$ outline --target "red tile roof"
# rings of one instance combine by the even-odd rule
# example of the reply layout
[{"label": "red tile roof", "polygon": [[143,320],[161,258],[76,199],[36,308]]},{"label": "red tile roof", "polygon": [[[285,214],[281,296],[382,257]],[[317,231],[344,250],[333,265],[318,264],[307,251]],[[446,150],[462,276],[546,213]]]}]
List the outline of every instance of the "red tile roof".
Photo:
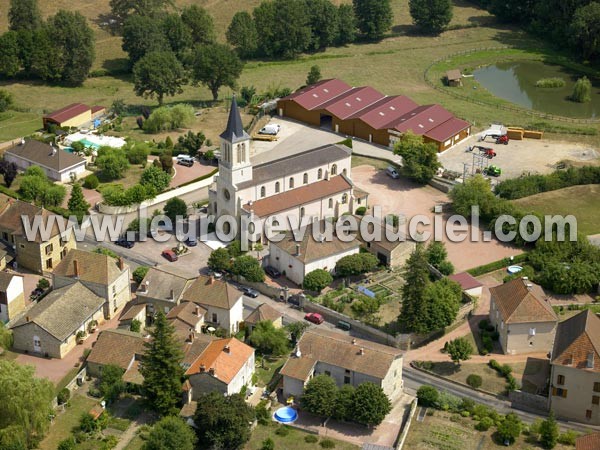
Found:
[{"label": "red tile roof", "polygon": [[80,103],[73,103],[63,108],[53,112],[47,115],[43,116],[46,119],[50,119],[59,123],[66,121],[83,113],[90,110],[90,107],[84,104]]},{"label": "red tile roof", "polygon": [[434,128],[451,119],[454,116],[440,105],[425,105],[414,109],[414,110],[406,114],[394,122],[387,125],[387,128],[391,128],[401,133],[407,132],[409,130],[418,135],[423,135]]},{"label": "red tile roof", "polygon": [[583,436],[578,437],[576,440],[576,450],[596,450],[600,449],[600,433],[596,433],[590,434]]},{"label": "red tile roof", "polygon": [[98,112],[103,111],[106,109],[104,106],[103,106],[96,105],[91,107],[91,113],[94,114]]},{"label": "red tile roof", "polygon": [[371,87],[367,87],[354,88],[323,104],[318,108],[324,109],[331,114],[334,115],[340,119],[345,119],[364,109],[375,102],[384,98],[383,94]]},{"label": "red tile roof", "polygon": [[418,107],[418,105],[407,96],[391,96],[385,97],[353,115],[348,119],[359,119],[375,129],[384,129],[386,124],[398,119],[402,116]]},{"label": "red tile roof", "polygon": [[528,280],[518,278],[495,287],[490,288],[491,298],[495,303],[498,310],[503,320],[507,323],[527,323],[550,322],[556,322],[557,318],[556,314],[546,299],[543,291],[539,286],[532,283]]},{"label": "red tile roof", "polygon": [[307,110],[312,110],[330,100],[351,89],[351,86],[338,79],[327,79],[301,89],[282,99],[283,100],[293,100]]},{"label": "red tile roof", "polygon": [[186,372],[186,376],[202,373],[202,365],[207,374],[210,369],[214,369],[214,377],[228,384],[233,380],[254,353],[254,349],[235,338],[230,338],[216,340],[210,343],[198,358],[194,362]]},{"label": "red tile roof", "polygon": [[483,286],[484,285],[466,271],[461,273],[448,276],[449,279],[456,282],[460,284],[463,290],[467,290]]},{"label": "red tile roof", "polygon": [[563,365],[585,370],[600,372],[600,318],[590,310],[585,310],[566,320],[559,323],[556,333],[552,354],[552,364],[556,364]]},{"label": "red tile roof", "polygon": [[458,134],[462,131],[470,127],[470,124],[464,120],[454,117],[424,134],[429,138],[439,142],[443,142]]}]

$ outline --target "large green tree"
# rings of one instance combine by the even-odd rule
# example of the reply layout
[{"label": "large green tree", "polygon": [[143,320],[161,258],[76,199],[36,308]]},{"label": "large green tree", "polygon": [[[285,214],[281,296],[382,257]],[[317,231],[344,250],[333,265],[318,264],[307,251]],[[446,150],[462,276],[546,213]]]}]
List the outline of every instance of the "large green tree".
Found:
[{"label": "large green tree", "polygon": [[410,132],[405,132],[402,136],[394,148],[394,153],[400,155],[403,161],[402,166],[402,171],[405,175],[419,183],[425,184],[433,178],[437,171],[441,166],[437,156],[437,149],[433,143],[425,143],[422,137]]},{"label": "large green tree", "polygon": [[55,389],[51,382],[46,379],[35,378],[35,371],[33,366],[18,364],[12,361],[0,360],[0,430],[5,431],[0,438],[0,448],[11,448],[3,442],[25,444],[27,448],[35,448],[49,428],[52,411],[52,401],[55,396]]},{"label": "large green tree", "polygon": [[207,265],[212,270],[221,272],[229,270],[231,265],[231,257],[229,251],[225,248],[219,248],[212,251],[208,259]]},{"label": "large green tree", "polygon": [[251,425],[256,416],[253,408],[245,402],[244,396],[237,394],[226,396],[218,392],[211,392],[200,396],[197,402],[197,407],[193,422],[197,425],[196,430],[199,440],[205,448],[237,450],[243,447],[250,438],[251,434]]},{"label": "large green tree", "polygon": [[186,53],[192,46],[193,42],[190,28],[186,25],[179,14],[169,14],[162,18],[162,31],[168,43],[171,50],[177,57],[182,59],[186,57]]},{"label": "large green tree", "polygon": [[170,49],[169,43],[166,37],[162,31],[161,22],[159,19],[147,16],[132,15],[124,22],[123,29],[122,49],[129,55],[129,60],[131,67],[146,54],[155,51],[165,51]]},{"label": "large green tree", "polygon": [[79,183],[74,183],[72,188],[71,195],[68,202],[68,208],[70,212],[74,214],[80,219],[90,208],[90,204],[86,200],[83,194],[82,188]]},{"label": "large green tree", "polygon": [[357,25],[355,16],[353,6],[349,4],[341,4],[338,8],[338,35],[336,41],[336,45],[345,45],[354,42],[356,38],[356,33]]},{"label": "large green tree", "polygon": [[365,425],[369,427],[379,425],[391,410],[391,402],[380,386],[370,382],[364,382],[357,386],[354,395],[354,399],[352,417],[355,422]]},{"label": "large green tree", "polygon": [[174,327],[167,320],[163,312],[159,311],[156,316],[150,341],[146,343],[140,371],[144,378],[143,387],[147,399],[153,409],[163,415],[177,414],[180,400],[184,371],[180,364],[183,357],[179,342],[175,335]]},{"label": "large green tree", "polygon": [[302,408],[313,414],[326,418],[332,416],[336,404],[338,393],[338,389],[335,381],[331,376],[324,374],[316,376],[309,380],[304,389],[303,395],[300,400]]},{"label": "large green tree", "polygon": [[195,52],[192,61],[192,71],[194,80],[208,87],[212,94],[215,102],[218,98],[219,89],[224,86],[234,88],[243,68],[243,64],[235,52],[225,45],[221,44],[209,44],[198,47]]},{"label": "large green tree", "polygon": [[391,28],[393,18],[393,14],[390,0],[353,0],[354,10],[357,22],[358,28],[365,38],[371,40],[379,40],[383,38],[385,33]]},{"label": "large green tree", "polygon": [[409,0],[409,10],[414,23],[423,32],[429,34],[439,34],[447,27],[451,20],[453,15],[453,5],[451,0]]},{"label": "large green tree", "polygon": [[321,49],[333,45],[339,36],[339,25],[338,8],[329,0],[306,0],[308,11],[310,15],[310,24],[312,31],[312,40],[309,48],[316,50]]},{"label": "large green tree", "polygon": [[253,329],[249,339],[250,344],[261,353],[267,355],[279,356],[288,352],[289,348],[289,343],[286,332],[281,328],[275,328],[272,321],[267,320],[258,322]]},{"label": "large green tree", "polygon": [[514,413],[508,413],[504,418],[497,428],[497,432],[499,436],[502,441],[506,440],[510,443],[514,443],[519,436],[521,432],[522,428],[522,423],[519,417]]},{"label": "large green tree", "polygon": [[262,282],[265,278],[265,273],[257,259],[249,255],[242,255],[235,258],[231,266],[232,273],[243,277],[250,282]]},{"label": "large green tree", "polygon": [[424,329],[428,331],[438,330],[451,325],[455,320],[459,311],[462,294],[462,290],[459,284],[447,278],[428,284],[425,289],[423,297],[425,313],[423,317],[421,318],[424,324]]},{"label": "large green tree", "polygon": [[194,450],[197,439],[193,429],[189,426],[179,417],[164,417],[153,425],[144,442],[143,450]]},{"label": "large green tree", "polygon": [[157,98],[159,105],[163,104],[164,95],[173,96],[183,92],[183,86],[187,81],[185,70],[182,65],[173,52],[167,51],[150,52],[137,61],[133,69],[134,85],[134,90],[138,96],[142,96],[145,98]]},{"label": "large green tree", "polygon": [[426,308],[425,301],[425,292],[427,287],[430,283],[429,274],[425,252],[422,244],[417,244],[417,246],[406,262],[402,274],[405,283],[402,288],[402,307],[399,322],[406,331],[421,333],[429,331],[424,320]]},{"label": "large green tree", "polygon": [[98,155],[96,159],[96,165],[100,168],[103,177],[110,180],[122,178],[129,166],[129,163],[125,153],[123,150],[109,147],[101,147],[98,151]]},{"label": "large green tree", "polygon": [[216,38],[213,19],[204,8],[194,4],[182,9],[181,18],[184,23],[189,28],[194,44],[207,44],[215,42]]},{"label": "large green tree", "polygon": [[125,390],[125,384],[122,377],[125,371],[119,366],[113,364],[109,364],[104,366],[103,365],[100,382],[99,389],[102,395],[108,402],[115,402]]},{"label": "large green tree", "polygon": [[113,15],[122,22],[131,16],[153,16],[165,11],[168,6],[173,5],[173,0],[110,0],[109,4]]},{"label": "large green tree", "polygon": [[252,16],[246,11],[240,11],[235,13],[229,26],[226,33],[227,40],[236,50],[240,56],[245,58],[253,56],[256,53],[258,45],[258,33]]},{"label": "large green tree", "polygon": [[10,78],[15,76],[21,70],[20,50],[19,46],[18,33],[14,31],[8,31],[0,36],[0,76]]},{"label": "large green tree", "polygon": [[333,282],[333,278],[329,272],[323,269],[316,269],[305,275],[303,282],[303,288],[310,291],[319,292]]},{"label": "large green tree", "polygon": [[163,210],[165,215],[170,218],[174,225],[178,217],[187,218],[187,205],[184,200],[183,200],[178,197],[174,197],[166,202]]},{"label": "large green tree", "polygon": [[352,421],[353,419],[354,410],[355,388],[350,384],[344,384],[338,391],[336,397],[335,406],[332,415],[333,418],[339,420]]},{"label": "large green tree", "polygon": [[159,193],[165,190],[169,185],[171,181],[171,176],[166,172],[160,168],[153,165],[147,167],[142,173],[140,180],[140,184],[147,186],[151,186]]},{"label": "large green tree", "polygon": [[600,2],[592,2],[587,5],[579,7],[573,16],[570,27],[570,35],[572,43],[585,59],[596,59],[600,54]]},{"label": "large green tree", "polygon": [[38,29],[42,24],[42,19],[37,0],[10,0],[10,7],[8,13],[9,29],[14,31],[27,30],[32,31]]}]

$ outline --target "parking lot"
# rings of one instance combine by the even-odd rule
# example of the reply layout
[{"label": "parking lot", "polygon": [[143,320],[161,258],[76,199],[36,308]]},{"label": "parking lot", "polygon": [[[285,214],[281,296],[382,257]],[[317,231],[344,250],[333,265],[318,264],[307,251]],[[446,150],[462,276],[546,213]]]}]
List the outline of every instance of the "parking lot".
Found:
[{"label": "parking lot", "polygon": [[464,163],[469,164],[471,169],[473,162],[473,154],[467,151],[468,147],[477,145],[493,149],[498,155],[490,160],[484,160],[503,169],[499,179],[514,178],[526,173],[537,173],[541,174],[553,172],[558,162],[564,160],[580,162],[587,162],[598,159],[599,154],[593,149],[587,146],[575,143],[545,140],[525,139],[520,141],[516,140],[511,140],[508,145],[496,144],[492,138],[487,138],[485,142],[478,142],[479,135],[474,135],[465,141],[439,155],[439,159],[444,168],[463,174]]}]

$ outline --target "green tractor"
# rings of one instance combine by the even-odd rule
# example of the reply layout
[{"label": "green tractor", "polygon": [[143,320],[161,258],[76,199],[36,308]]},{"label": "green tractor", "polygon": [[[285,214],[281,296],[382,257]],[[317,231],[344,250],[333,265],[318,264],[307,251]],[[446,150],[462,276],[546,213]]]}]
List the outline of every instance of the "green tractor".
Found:
[{"label": "green tractor", "polygon": [[502,169],[495,165],[490,165],[483,170],[483,174],[486,175],[490,176],[499,177],[502,173]]}]

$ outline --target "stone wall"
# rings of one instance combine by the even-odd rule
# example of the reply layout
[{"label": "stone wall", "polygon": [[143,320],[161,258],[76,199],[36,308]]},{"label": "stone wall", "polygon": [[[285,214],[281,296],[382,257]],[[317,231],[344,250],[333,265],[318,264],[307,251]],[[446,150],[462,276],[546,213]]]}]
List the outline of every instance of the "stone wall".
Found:
[{"label": "stone wall", "polygon": [[546,413],[549,409],[549,398],[543,396],[525,392],[518,390],[520,391],[513,391],[509,392],[509,399],[511,402],[511,407],[522,410],[535,413]]},{"label": "stone wall", "polygon": [[404,423],[396,445],[396,450],[402,450],[404,444],[410,428],[411,423],[416,411],[417,407],[417,401],[415,398],[411,404],[407,419]]}]

